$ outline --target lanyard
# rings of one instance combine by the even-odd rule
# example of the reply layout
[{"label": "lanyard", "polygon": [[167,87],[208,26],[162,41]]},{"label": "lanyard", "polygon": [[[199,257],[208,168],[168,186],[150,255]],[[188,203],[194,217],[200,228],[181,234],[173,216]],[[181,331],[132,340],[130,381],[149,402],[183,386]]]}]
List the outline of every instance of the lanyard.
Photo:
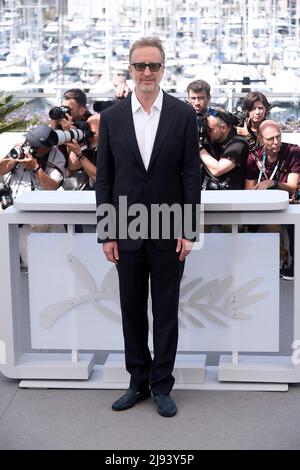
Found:
[{"label": "lanyard", "polygon": [[269,178],[266,178],[265,165],[267,156],[266,150],[264,147],[263,154],[262,163],[262,167],[260,170],[259,178],[258,179],[258,183],[260,183],[263,174],[266,179],[268,179],[272,180],[274,177],[278,169],[280,161],[280,158],[278,158],[278,160],[274,169],[270,177]]}]

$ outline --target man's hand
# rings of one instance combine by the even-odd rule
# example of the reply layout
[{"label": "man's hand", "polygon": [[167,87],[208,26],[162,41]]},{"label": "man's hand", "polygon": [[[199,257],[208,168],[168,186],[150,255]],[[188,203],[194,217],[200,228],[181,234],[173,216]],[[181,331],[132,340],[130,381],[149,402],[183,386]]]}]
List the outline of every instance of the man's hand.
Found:
[{"label": "man's hand", "polygon": [[75,126],[72,118],[67,112],[64,117],[59,119],[53,120],[55,119],[50,119],[49,127],[52,129],[56,130],[60,124],[62,130],[68,130]]},{"label": "man's hand", "polygon": [[121,99],[125,97],[127,97],[130,92],[130,88],[127,86],[126,82],[119,82],[116,87],[115,91],[115,95],[117,99]]},{"label": "man's hand", "polygon": [[79,155],[81,151],[81,148],[78,142],[74,139],[72,139],[72,141],[65,144],[68,150],[73,152],[77,155]]},{"label": "man's hand", "polygon": [[269,189],[273,188],[276,184],[277,183],[272,180],[268,179],[256,184],[254,188],[254,189],[261,190]]},{"label": "man's hand", "polygon": [[182,262],[186,258],[192,249],[193,245],[193,242],[189,240],[179,238],[177,241],[176,252],[179,253],[180,251],[179,260]]},{"label": "man's hand", "polygon": [[238,126],[236,127],[237,133],[237,134],[241,136],[246,137],[250,134],[249,133],[247,126],[247,120],[245,120],[244,125],[243,127],[238,127]]},{"label": "man's hand", "polygon": [[20,159],[18,158],[14,160],[17,163],[19,163],[23,165],[25,169],[30,170],[36,169],[38,165],[37,161],[28,150],[25,150],[24,157],[25,158]]},{"label": "man's hand", "polygon": [[74,123],[72,117],[67,113],[66,113],[63,118],[60,119],[59,122],[63,130],[70,130],[73,126],[74,128]]},{"label": "man's hand", "polygon": [[119,254],[117,241],[111,241],[107,242],[104,242],[103,245],[103,250],[106,257],[108,261],[112,262],[117,265],[117,264],[119,260]]}]

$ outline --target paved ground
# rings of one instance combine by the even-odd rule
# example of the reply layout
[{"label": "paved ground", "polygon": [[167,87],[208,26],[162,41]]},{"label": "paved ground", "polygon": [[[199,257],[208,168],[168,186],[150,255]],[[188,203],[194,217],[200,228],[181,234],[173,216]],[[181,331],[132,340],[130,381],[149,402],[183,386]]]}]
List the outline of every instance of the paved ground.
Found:
[{"label": "paved ground", "polygon": [[[117,390],[72,390],[18,389],[18,381],[8,379],[0,374],[0,449],[103,449],[107,450],[136,449],[180,450],[221,449],[300,449],[300,385],[291,385],[288,392],[195,391],[183,391],[175,390],[173,394],[178,406],[178,414],[173,418],[168,419],[160,417],[156,412],[152,398],[125,412],[118,413],[111,411],[111,404],[121,393]],[[289,354],[292,337],[291,317],[292,313],[293,282],[281,281],[281,319],[280,354]],[[218,355],[208,354],[208,364],[216,364]],[[97,354],[97,362],[103,362],[106,354]]]}]

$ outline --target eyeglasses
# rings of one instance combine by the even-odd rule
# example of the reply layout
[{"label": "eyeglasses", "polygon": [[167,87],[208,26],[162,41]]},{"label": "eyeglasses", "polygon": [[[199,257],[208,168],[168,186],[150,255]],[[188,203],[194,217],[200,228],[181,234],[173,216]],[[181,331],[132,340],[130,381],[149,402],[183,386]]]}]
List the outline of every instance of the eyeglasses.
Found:
[{"label": "eyeglasses", "polygon": [[267,138],[263,136],[261,137],[268,142],[274,142],[275,138],[278,142],[281,138],[281,134],[278,134],[278,135]]},{"label": "eyeglasses", "polygon": [[161,67],[164,64],[160,63],[145,63],[141,62],[139,63],[135,63],[131,64],[134,68],[136,71],[141,72],[145,71],[146,67],[148,67],[151,72],[155,72],[159,71]]}]

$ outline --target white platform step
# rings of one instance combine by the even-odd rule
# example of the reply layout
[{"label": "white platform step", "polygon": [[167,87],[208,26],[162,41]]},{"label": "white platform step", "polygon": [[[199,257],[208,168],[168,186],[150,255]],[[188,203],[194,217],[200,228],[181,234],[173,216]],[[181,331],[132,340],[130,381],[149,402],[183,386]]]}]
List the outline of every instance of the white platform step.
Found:
[{"label": "white platform step", "polygon": [[230,355],[220,355],[218,377],[219,381],[242,382],[247,381],[256,382],[260,382],[264,381],[269,382],[293,382],[294,368],[290,356],[262,356],[246,355],[240,354],[238,357],[238,364],[233,364]]},{"label": "white platform step", "polygon": [[[205,383],[205,375],[206,355],[194,354],[177,354],[173,373],[176,383],[181,384]],[[129,380],[129,375],[125,368],[125,359],[124,354],[109,354],[103,368],[104,382],[113,383],[124,383],[128,384]]]},{"label": "white platform step", "polygon": [[25,353],[20,356],[14,369],[15,373],[20,377],[32,379],[53,379],[84,380],[88,379],[93,369],[94,363],[94,354],[86,353],[78,353],[78,362],[72,362],[72,358],[71,353]]},{"label": "white platform step", "polygon": [[[174,390],[225,390],[248,391],[288,391],[288,384],[268,383],[235,383],[231,382],[225,383],[218,382],[218,367],[214,366],[208,366],[206,369],[206,378],[205,383],[181,384],[175,382]],[[25,388],[81,389],[126,389],[128,386],[128,382],[112,383],[104,382],[102,365],[95,365],[89,380],[84,381],[64,380],[23,380],[19,383],[19,387]]]}]

